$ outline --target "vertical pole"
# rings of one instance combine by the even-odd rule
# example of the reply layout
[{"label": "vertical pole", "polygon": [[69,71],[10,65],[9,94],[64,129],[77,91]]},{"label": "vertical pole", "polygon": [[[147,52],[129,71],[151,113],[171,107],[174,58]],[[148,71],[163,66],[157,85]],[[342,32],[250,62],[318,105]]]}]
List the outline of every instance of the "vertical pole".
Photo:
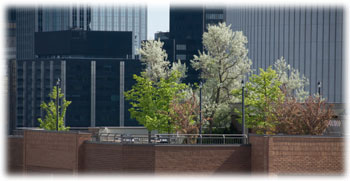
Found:
[{"label": "vertical pole", "polygon": [[[242,134],[245,135],[245,107],[244,96],[245,98],[244,92],[244,88],[245,88],[244,84],[244,80],[242,80]],[[243,137],[243,144],[245,144],[245,140]]]},{"label": "vertical pole", "polygon": [[151,143],[151,131],[148,131],[148,143]]},{"label": "vertical pole", "polygon": [[170,134],[170,120],[168,120],[168,134]]},{"label": "vertical pole", "polygon": [[318,85],[318,93],[320,97],[321,95],[321,82],[319,80]]},{"label": "vertical pole", "polygon": [[200,125],[199,134],[202,134],[202,81],[200,84]]},{"label": "vertical pole", "polygon": [[56,131],[60,130],[58,129],[59,123],[59,84],[60,80],[59,77],[56,85],[56,93],[57,91],[56,100],[56,118],[57,116],[56,121]]}]

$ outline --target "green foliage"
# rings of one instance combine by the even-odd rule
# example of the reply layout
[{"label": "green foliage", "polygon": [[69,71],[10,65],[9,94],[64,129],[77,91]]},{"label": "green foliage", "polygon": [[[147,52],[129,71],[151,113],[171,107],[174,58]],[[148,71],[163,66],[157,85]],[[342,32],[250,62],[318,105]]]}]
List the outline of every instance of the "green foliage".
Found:
[{"label": "green foliage", "polygon": [[133,75],[137,83],[133,85],[132,89],[125,93],[126,100],[129,100],[132,107],[129,111],[131,115],[131,118],[135,118],[138,122],[146,127],[148,131],[157,130],[161,133],[168,132],[168,131],[173,132],[174,130],[174,125],[169,124],[170,122],[170,118],[169,114],[170,110],[170,105],[174,99],[182,98],[183,94],[179,92],[184,89],[188,87],[182,83],[177,83],[177,81],[181,75],[178,71],[173,71],[167,79],[162,78],[158,81],[153,81],[144,74],[146,73],[142,71],[141,76]]},{"label": "green foliage", "polygon": [[[40,128],[44,128],[46,130],[56,130],[57,113],[56,108],[57,89],[55,85],[52,91],[49,95],[50,99],[51,99],[49,103],[41,102],[43,103],[39,106],[46,112],[45,118],[43,121],[40,117],[38,120],[40,124]],[[71,101],[66,101],[66,100],[63,93],[61,93],[61,89],[59,87],[59,98],[64,102],[58,107],[59,111],[58,113],[59,115],[58,130],[61,131],[68,131],[70,127],[65,127],[64,125],[64,121],[63,121],[67,108],[71,103]]]},{"label": "green foliage", "polygon": [[[245,106],[246,104],[245,114],[246,126],[253,129],[259,134],[273,131],[275,129],[276,121],[276,115],[272,113],[274,108],[271,104],[283,100],[284,95],[281,90],[280,87],[282,84],[278,79],[276,72],[270,67],[265,71],[260,68],[260,75],[252,75],[249,80],[250,80],[246,85],[247,92],[245,96]],[[240,95],[241,93],[241,89],[236,89],[233,94]],[[240,117],[242,115],[241,110],[236,110]],[[239,121],[242,122],[242,118],[239,118]]]}]

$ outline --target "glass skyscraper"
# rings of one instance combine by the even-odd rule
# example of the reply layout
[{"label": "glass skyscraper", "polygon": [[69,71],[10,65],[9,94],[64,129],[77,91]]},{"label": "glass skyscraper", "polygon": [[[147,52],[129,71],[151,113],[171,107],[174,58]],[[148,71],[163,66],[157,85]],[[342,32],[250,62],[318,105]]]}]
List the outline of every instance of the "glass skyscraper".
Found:
[{"label": "glass skyscraper", "polygon": [[134,35],[134,45],[135,49],[140,48],[142,40],[147,40],[147,10],[146,6],[142,5],[132,5],[130,6],[107,6],[109,7],[101,6],[96,6],[91,8],[91,19],[90,26],[91,30],[98,31],[132,31]]},{"label": "glass skyscraper", "polygon": [[137,54],[136,50],[141,47],[141,41],[146,40],[147,38],[147,6],[144,4],[138,4],[136,5],[113,5],[97,6],[79,5],[67,7],[49,7],[41,6],[30,8],[16,8],[17,28],[16,32],[17,40],[17,59],[30,59],[35,58],[34,51],[34,32],[40,32],[59,31],[72,29],[76,29],[96,31],[131,31],[134,37],[133,44],[133,55]]},{"label": "glass skyscraper", "polygon": [[[136,121],[129,119],[128,104],[123,98],[124,91],[130,89],[133,83],[132,75],[141,71],[137,60],[133,59],[137,49],[141,47],[141,41],[146,40],[147,32],[147,6],[142,4],[136,5],[115,5],[95,6],[79,5],[60,7],[39,6],[26,8],[20,7],[14,7],[16,14],[16,62],[15,72],[16,78],[16,104],[13,109],[17,112],[16,117],[12,121],[16,127],[27,127],[38,126],[37,118],[45,116],[40,107],[41,102],[48,101],[48,94],[59,77],[62,81],[62,89],[68,100],[74,100],[66,116],[66,124],[71,127],[98,126],[133,126],[138,125]],[[109,31],[117,31],[121,34],[126,32],[128,40],[116,39],[112,43],[100,42],[101,38],[90,40],[102,51],[112,51],[105,46],[113,46],[121,55],[117,57],[111,56],[98,55],[90,50],[88,53],[47,55],[38,53],[38,41],[34,35],[39,32],[61,32],[72,29],[73,34],[78,34],[82,42],[87,41],[87,34],[97,32],[104,34],[113,33]],[[40,45],[54,48],[60,41],[53,41]],[[77,37],[72,35],[72,39],[64,41],[77,41]],[[124,52],[125,46],[129,48],[127,53]],[[75,49],[70,46],[66,46],[70,50]]]},{"label": "glass skyscraper", "polygon": [[256,70],[270,66],[282,55],[291,66],[297,69],[309,79],[309,85],[305,88],[312,95],[318,92],[318,82],[321,82],[321,95],[330,102],[335,103],[344,103],[344,87],[345,81],[343,76],[344,70],[344,41],[344,29],[343,8],[339,7],[326,6],[304,7],[280,7],[276,6],[270,7],[256,7],[228,7],[226,11],[226,22],[231,25],[232,31],[242,31],[248,40],[247,47],[249,50],[248,56],[252,59],[253,63],[252,68]]}]

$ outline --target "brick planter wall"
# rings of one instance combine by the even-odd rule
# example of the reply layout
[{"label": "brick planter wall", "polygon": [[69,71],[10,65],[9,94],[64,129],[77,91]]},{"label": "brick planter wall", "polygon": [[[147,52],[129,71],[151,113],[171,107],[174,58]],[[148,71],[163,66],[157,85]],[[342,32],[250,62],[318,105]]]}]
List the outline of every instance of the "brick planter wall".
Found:
[{"label": "brick planter wall", "polygon": [[200,172],[208,174],[219,173],[250,173],[250,146],[214,145],[209,146],[193,145],[143,145],[121,144],[106,143],[86,142],[84,145],[84,161],[82,167],[82,172],[95,173],[101,172],[116,173],[128,173],[132,172],[145,173],[198,173]]},{"label": "brick planter wall", "polygon": [[156,164],[155,171],[157,173],[203,173],[207,174],[224,173],[250,173],[251,168],[251,164],[250,146],[248,145],[188,145],[157,145],[155,149],[155,166]]},{"label": "brick planter wall", "polygon": [[300,136],[281,136],[249,135],[250,145],[160,145],[148,144],[142,145],[95,142],[91,142],[91,134],[70,132],[57,132],[25,130],[24,136],[8,137],[8,143],[7,168],[10,173],[67,173],[71,174],[78,173],[141,173],[155,174],[196,173],[205,174],[228,173],[237,173],[241,174],[260,173],[271,175],[300,174],[334,174],[338,175],[344,173],[344,138],[340,137]]},{"label": "brick planter wall", "polygon": [[344,139],[340,137],[310,136],[268,136],[250,135],[249,139],[252,146],[252,173],[262,173],[276,175],[313,174],[336,174],[338,175],[344,173]]},{"label": "brick planter wall", "polygon": [[79,153],[82,153],[81,147],[84,141],[91,139],[91,134],[86,133],[68,132],[64,132],[29,130],[24,130],[24,138],[23,145],[24,149],[23,154],[24,171],[27,173],[77,173],[79,168],[79,160],[81,160]]},{"label": "brick planter wall", "polygon": [[106,172],[111,173],[125,173],[129,172],[150,173],[154,173],[154,149],[153,145],[127,145],[107,143],[88,142],[84,144],[84,158],[81,167],[83,173],[102,173]]},{"label": "brick planter wall", "polygon": [[7,167],[7,171],[10,173],[16,173],[22,174],[23,172],[23,136],[10,136],[9,138],[8,136],[7,151],[7,163],[8,163]]}]

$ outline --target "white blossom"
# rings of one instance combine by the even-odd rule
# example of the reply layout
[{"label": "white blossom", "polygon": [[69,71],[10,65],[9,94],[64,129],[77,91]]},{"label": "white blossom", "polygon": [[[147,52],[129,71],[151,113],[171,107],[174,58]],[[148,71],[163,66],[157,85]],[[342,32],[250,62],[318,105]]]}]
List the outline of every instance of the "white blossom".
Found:
[{"label": "white blossom", "polygon": [[299,101],[302,101],[306,99],[309,94],[309,92],[305,91],[305,85],[306,87],[309,83],[308,79],[303,75],[300,74],[299,71],[293,68],[288,64],[287,64],[285,60],[282,56],[281,58],[276,60],[274,64],[274,68],[277,74],[279,79],[285,87],[287,94],[295,96]]},{"label": "white blossom", "polygon": [[145,75],[153,81],[157,81],[161,78],[166,78],[170,75],[172,71],[178,71],[181,73],[182,77],[184,77],[186,72],[186,66],[179,61],[173,63],[171,69],[170,66],[170,62],[167,60],[168,56],[166,52],[163,48],[164,43],[159,40],[149,40],[151,41],[146,41],[142,43],[142,48],[138,50],[141,56],[141,61],[146,67],[145,71]]},{"label": "white blossom", "polygon": [[194,59],[190,61],[193,68],[201,71],[201,79],[206,80],[203,84],[203,106],[206,116],[211,118],[220,117],[219,119],[228,118],[230,113],[232,112],[232,108],[230,108],[230,104],[240,101],[232,94],[232,90],[242,87],[241,86],[241,81],[245,76],[246,74],[251,72],[250,66],[251,68],[252,61],[247,57],[248,51],[246,45],[248,41],[241,31],[234,32],[230,29],[230,25],[226,26],[225,22],[218,25],[208,25],[208,32],[203,33],[203,40],[204,52],[199,52],[198,56],[194,55]]}]

